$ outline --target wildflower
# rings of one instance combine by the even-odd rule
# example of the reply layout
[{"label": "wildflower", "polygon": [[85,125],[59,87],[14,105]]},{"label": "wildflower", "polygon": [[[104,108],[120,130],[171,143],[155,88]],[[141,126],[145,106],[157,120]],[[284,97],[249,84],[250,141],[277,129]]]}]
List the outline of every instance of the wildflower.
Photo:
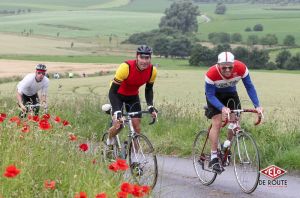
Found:
[{"label": "wildflower", "polygon": [[146,186],[141,186],[142,193],[143,191],[145,194],[149,194],[149,193],[151,189],[151,188],[152,187],[148,186],[144,185]]},{"label": "wildflower", "polygon": [[81,150],[85,152],[86,151],[88,150],[88,145],[84,143],[79,146]]},{"label": "wildflower", "polygon": [[69,134],[69,140],[72,141],[76,141],[77,139],[77,137],[73,134]]},{"label": "wildflower", "polygon": [[71,124],[66,120],[65,120],[61,123],[63,123],[63,126],[69,126]]},{"label": "wildflower", "polygon": [[45,114],[41,117],[44,118],[42,119],[49,120],[51,116],[49,115],[51,114]]},{"label": "wildflower", "polygon": [[133,189],[133,185],[132,185],[129,183],[125,182],[121,184],[120,188],[122,192],[131,193],[132,193]]},{"label": "wildflower", "polygon": [[20,125],[21,121],[19,117],[17,116],[15,116],[9,119],[11,120],[8,121],[13,122],[17,123],[18,127]]},{"label": "wildflower", "polygon": [[116,164],[118,163],[112,163],[108,166],[109,170],[110,170],[114,172],[117,172],[119,169],[118,165]]},{"label": "wildflower", "polygon": [[55,190],[55,186],[56,182],[55,181],[45,180],[44,183],[44,187],[47,189]]},{"label": "wildflower", "polygon": [[6,172],[4,174],[5,177],[12,178],[17,176],[21,171],[22,170],[17,169],[14,165],[10,165],[6,168]]},{"label": "wildflower", "polygon": [[30,132],[30,128],[28,124],[27,126],[27,123],[23,123],[23,128],[22,126],[21,132],[26,133]]},{"label": "wildflower", "polygon": [[40,121],[39,124],[39,128],[43,130],[49,130],[51,127],[50,123],[48,122],[49,121],[44,119]]},{"label": "wildflower", "polygon": [[143,192],[141,187],[137,185],[133,185],[133,188],[132,195],[136,197],[143,197],[145,195],[144,192]]},{"label": "wildflower", "polygon": [[107,198],[107,197],[106,193],[102,192],[104,193],[100,193],[95,196],[95,198]]},{"label": "wildflower", "polygon": [[126,160],[122,159],[117,159],[117,161],[116,162],[119,168],[119,170],[124,170],[124,171],[128,169],[129,167],[126,162]]},{"label": "wildflower", "polygon": [[56,116],[54,120],[57,124],[58,123],[61,122],[61,118],[58,116]]},{"label": "wildflower", "polygon": [[5,113],[0,113],[0,123],[4,121],[7,116]]},{"label": "wildflower", "polygon": [[74,198],[87,198],[87,196],[85,192],[81,192],[79,193],[80,194],[76,193]]},{"label": "wildflower", "polygon": [[121,191],[119,193],[118,191],[117,198],[127,198],[128,194],[128,193]]}]

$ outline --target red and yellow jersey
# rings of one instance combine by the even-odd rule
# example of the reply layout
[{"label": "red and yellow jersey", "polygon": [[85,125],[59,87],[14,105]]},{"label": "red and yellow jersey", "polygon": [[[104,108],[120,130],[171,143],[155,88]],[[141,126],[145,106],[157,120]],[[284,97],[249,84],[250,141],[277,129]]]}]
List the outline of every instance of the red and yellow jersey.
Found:
[{"label": "red and yellow jersey", "polygon": [[114,79],[115,82],[120,83],[120,88],[118,89],[118,93],[127,96],[138,95],[140,86],[141,86],[147,83],[154,83],[156,77],[157,71],[156,67],[155,67],[151,64],[147,69],[143,70],[139,70],[136,64],[136,60],[129,60],[120,65],[116,72]]}]

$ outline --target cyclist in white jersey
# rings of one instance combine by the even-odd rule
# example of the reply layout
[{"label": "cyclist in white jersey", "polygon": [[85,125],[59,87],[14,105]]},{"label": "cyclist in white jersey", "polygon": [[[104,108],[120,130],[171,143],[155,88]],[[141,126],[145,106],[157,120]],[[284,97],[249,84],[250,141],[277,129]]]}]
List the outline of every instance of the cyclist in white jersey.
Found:
[{"label": "cyclist in white jersey", "polygon": [[[23,80],[18,83],[17,88],[17,98],[18,104],[22,111],[20,114],[20,117],[25,117],[28,110],[25,106],[25,104],[29,102],[34,105],[35,104],[39,103],[41,100],[41,105],[45,108],[47,108],[47,94],[48,90],[49,80],[45,75],[46,75],[46,66],[43,64],[38,64],[36,67],[36,72],[34,73],[27,74],[23,79]],[[39,107],[38,107],[34,109],[35,116],[36,115],[38,115],[39,109]]]}]

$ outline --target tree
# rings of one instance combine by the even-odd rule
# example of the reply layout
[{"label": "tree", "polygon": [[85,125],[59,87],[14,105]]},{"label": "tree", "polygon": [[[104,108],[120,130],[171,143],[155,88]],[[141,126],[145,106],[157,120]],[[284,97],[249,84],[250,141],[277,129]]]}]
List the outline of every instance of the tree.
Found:
[{"label": "tree", "polygon": [[245,30],[247,32],[251,32],[252,30],[250,27],[246,27]]},{"label": "tree", "polygon": [[185,37],[180,37],[182,38],[175,39],[171,41],[169,49],[169,55],[173,57],[179,57],[183,58],[189,56],[191,52],[192,45],[190,40],[189,39]]},{"label": "tree", "polygon": [[290,51],[286,50],[284,50],[280,52],[276,57],[275,64],[276,62],[277,67],[283,69],[285,65],[285,63],[289,60],[292,55],[291,55]]},{"label": "tree", "polygon": [[253,31],[263,31],[263,25],[261,24],[257,24],[253,27]]},{"label": "tree", "polygon": [[254,48],[249,54],[249,55],[248,59],[247,64],[249,68],[260,69],[265,68],[269,60],[269,52],[265,50],[260,50],[256,48]]},{"label": "tree", "polygon": [[159,26],[160,28],[169,27],[178,30],[183,33],[188,33],[197,32],[198,30],[198,25],[197,16],[200,15],[200,11],[198,10],[198,6],[195,6],[192,2],[188,1],[179,1],[181,2],[176,2],[172,3],[170,7],[165,10],[166,15],[162,17]]},{"label": "tree", "polygon": [[169,55],[171,39],[170,39],[166,36],[161,35],[160,37],[156,37],[154,41],[153,40],[153,44],[152,46],[154,50],[153,53],[156,55],[163,56],[167,58]]},{"label": "tree", "polygon": [[298,53],[294,56],[293,56],[286,62],[285,67],[285,68],[289,70],[293,70],[300,69],[300,53]]},{"label": "tree", "polygon": [[215,53],[218,54],[224,51],[231,51],[231,46],[227,43],[223,44],[221,44],[217,45],[214,49]]},{"label": "tree", "polygon": [[219,33],[214,32],[213,33],[209,33],[208,38],[210,41],[211,42],[214,44],[223,43],[230,43],[231,37],[230,39],[230,34],[223,32],[217,32]]},{"label": "tree", "polygon": [[287,46],[294,46],[295,44],[295,37],[291,35],[287,35],[284,39],[283,44]]},{"label": "tree", "polygon": [[239,33],[233,33],[231,36],[231,41],[234,42],[241,42],[242,40],[242,35]]},{"label": "tree", "polygon": [[248,62],[249,50],[247,48],[243,47],[239,47],[241,46],[234,48],[233,51],[232,51],[236,59],[240,60],[244,62]]},{"label": "tree", "polygon": [[263,45],[268,45],[270,46],[278,44],[278,40],[275,34],[267,34],[265,37],[261,38],[260,43]]},{"label": "tree", "polygon": [[255,45],[259,43],[259,39],[257,35],[249,35],[247,40],[247,44],[250,45]]},{"label": "tree", "polygon": [[216,5],[215,14],[224,15],[226,11],[227,8],[226,8],[225,4],[221,3],[219,3]]},{"label": "tree", "polygon": [[209,66],[215,63],[216,61],[216,53],[212,50],[205,46],[203,46],[199,44],[197,44],[192,48],[191,55],[189,60],[189,64],[191,65],[198,66],[202,65],[203,66]]}]

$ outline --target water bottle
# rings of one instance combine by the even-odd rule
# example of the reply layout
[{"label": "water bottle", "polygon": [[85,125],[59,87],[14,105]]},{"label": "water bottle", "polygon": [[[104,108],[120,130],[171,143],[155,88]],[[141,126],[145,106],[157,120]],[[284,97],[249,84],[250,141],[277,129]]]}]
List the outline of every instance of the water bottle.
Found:
[{"label": "water bottle", "polygon": [[228,147],[229,147],[231,143],[230,140],[226,140],[225,142],[224,140],[223,146],[224,150]]},{"label": "water bottle", "polygon": [[126,141],[125,140],[122,146],[121,153],[121,157],[122,159],[126,159],[127,155],[127,148],[128,142]]}]

